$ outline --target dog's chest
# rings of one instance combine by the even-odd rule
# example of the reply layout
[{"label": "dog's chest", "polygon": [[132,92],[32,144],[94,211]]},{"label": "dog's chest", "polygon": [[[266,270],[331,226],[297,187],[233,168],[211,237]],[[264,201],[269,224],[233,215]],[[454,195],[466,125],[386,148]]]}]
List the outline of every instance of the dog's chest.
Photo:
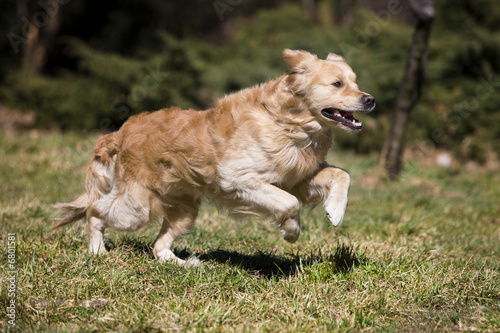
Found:
[{"label": "dog's chest", "polygon": [[282,184],[287,187],[292,187],[297,183],[311,176],[318,168],[325,158],[326,150],[316,141],[312,140],[304,146],[304,143],[293,145],[292,144],[282,147],[282,149],[274,154],[270,168],[276,176],[276,182]]},{"label": "dog's chest", "polygon": [[228,146],[230,147],[225,153],[218,166],[219,183],[222,189],[229,190],[243,183],[251,184],[255,180],[260,180],[271,184],[275,184],[284,189],[290,189],[303,180],[310,177],[317,171],[324,160],[331,143],[331,135],[327,132],[313,137],[308,135],[303,131],[297,131],[269,126],[265,131],[257,131],[240,137],[235,136]]}]

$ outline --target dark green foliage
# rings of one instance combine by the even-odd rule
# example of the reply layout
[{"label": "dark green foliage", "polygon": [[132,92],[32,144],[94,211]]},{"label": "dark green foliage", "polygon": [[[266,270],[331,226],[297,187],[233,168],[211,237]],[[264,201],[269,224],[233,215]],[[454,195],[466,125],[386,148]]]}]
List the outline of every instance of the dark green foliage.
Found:
[{"label": "dark green foliage", "polygon": [[165,48],[167,52],[143,59],[129,58],[92,49],[79,41],[69,39],[68,43],[71,55],[79,60],[79,67],[77,72],[64,71],[55,77],[28,74],[24,72],[13,73],[8,79],[8,87],[4,87],[0,92],[4,101],[24,109],[32,110],[37,113],[37,126],[48,127],[55,125],[63,129],[91,131],[92,130],[107,131],[116,130],[127,118],[133,114],[148,110],[154,110],[171,105],[198,108],[202,106],[198,92],[200,85],[199,74],[183,48],[179,47],[178,42],[170,38],[165,38]]},{"label": "dark green foliage", "polygon": [[[11,71],[0,88],[0,102],[37,113],[37,126],[89,131],[94,130],[108,131],[116,129],[132,114],[174,105],[184,108],[204,109],[213,106],[216,100],[224,94],[242,89],[279,76],[287,70],[281,56],[283,48],[305,49],[323,58],[330,52],[341,54],[347,59],[357,74],[360,88],[375,95],[378,107],[372,114],[358,116],[364,123],[363,135],[352,135],[336,131],[336,144],[362,152],[380,151],[389,126],[392,110],[400,84],[413,29],[399,13],[379,18],[374,12],[359,8],[354,14],[354,23],[350,26],[315,25],[297,3],[259,11],[249,18],[241,18],[244,9],[253,14],[259,5],[253,2],[224,13],[223,21],[231,20],[232,37],[230,41],[216,45],[203,41],[183,25],[173,30],[167,27],[149,30],[149,35],[141,44],[134,38],[131,43],[139,48],[135,51],[119,46],[113,47],[112,38],[102,35],[90,42],[77,39],[63,39],[59,42],[66,47],[65,56],[75,67],[52,69],[50,75],[29,76],[22,71]],[[435,148],[454,149],[459,158],[485,161],[491,149],[500,150],[500,117],[498,110],[500,103],[500,35],[496,23],[500,18],[500,6],[492,0],[454,2],[450,0],[436,2],[436,17],[431,37],[423,95],[412,114],[407,136],[410,141],[428,141]],[[116,31],[120,25],[132,29],[122,21],[131,21],[124,8],[118,8],[110,22],[106,23],[107,31]],[[216,9],[211,9],[193,29],[201,29],[217,20]],[[151,20],[157,20],[160,14],[173,15],[167,7],[161,8]],[[187,12],[178,8],[181,16]]]}]

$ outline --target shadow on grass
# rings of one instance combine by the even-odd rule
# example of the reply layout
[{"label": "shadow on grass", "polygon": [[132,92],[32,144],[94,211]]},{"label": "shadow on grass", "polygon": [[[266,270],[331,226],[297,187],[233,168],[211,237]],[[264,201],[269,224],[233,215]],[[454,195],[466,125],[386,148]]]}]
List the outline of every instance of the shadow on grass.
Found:
[{"label": "shadow on grass", "polygon": [[[186,249],[174,249],[174,253],[181,259],[187,259],[193,256],[197,257],[203,262],[213,261],[218,263],[232,266],[236,266],[248,272],[265,278],[293,276],[305,268],[315,264],[323,264],[334,273],[345,273],[351,271],[356,267],[370,263],[370,260],[356,247],[352,244],[348,243],[338,243],[334,253],[324,254],[320,253],[316,254],[287,256],[276,256],[272,250],[268,253],[258,251],[253,254],[245,254],[220,248],[212,249],[202,253],[193,253]],[[127,249],[137,255],[146,255],[153,258],[151,244],[146,240],[129,237],[125,237],[116,242],[105,243],[110,250]]]},{"label": "shadow on grass", "polygon": [[300,272],[302,268],[306,268],[314,264],[326,264],[335,273],[343,273],[351,271],[355,267],[366,264],[369,262],[364,253],[360,253],[352,244],[346,244],[342,243],[337,246],[335,252],[327,255],[321,254],[312,254],[305,256],[296,255],[292,257],[275,256],[272,252],[266,253],[259,251],[254,254],[242,254],[238,252],[221,249],[210,250],[205,253],[197,256],[203,261],[211,260],[220,263],[239,267],[250,273],[258,275],[267,278],[292,276]]}]

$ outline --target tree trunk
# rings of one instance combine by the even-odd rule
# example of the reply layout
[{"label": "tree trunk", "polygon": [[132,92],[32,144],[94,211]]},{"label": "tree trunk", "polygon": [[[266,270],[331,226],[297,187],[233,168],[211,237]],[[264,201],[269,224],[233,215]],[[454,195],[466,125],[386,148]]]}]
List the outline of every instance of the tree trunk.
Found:
[{"label": "tree trunk", "polygon": [[351,26],[354,22],[354,9],[357,4],[357,0],[335,0],[334,3],[334,21],[337,26]]},{"label": "tree trunk", "polygon": [[61,12],[59,3],[56,1],[48,1],[44,3],[44,7],[39,6],[40,2],[36,4],[27,0],[18,0],[18,13],[19,17],[27,26],[27,30],[26,41],[24,45],[23,52],[22,66],[24,70],[34,73],[38,73],[42,71],[47,62],[50,51],[54,44],[54,40],[59,30]]},{"label": "tree trunk", "polygon": [[318,23],[318,5],[317,0],[302,0],[302,2],[303,8],[309,17],[310,20],[314,23]]},{"label": "tree trunk", "polygon": [[404,140],[408,119],[411,111],[420,97],[422,82],[423,84],[425,62],[427,54],[428,43],[434,14],[433,0],[410,0],[411,9],[416,19],[416,24],[412,42],[408,55],[405,72],[400,86],[393,113],[393,118],[389,135],[385,142],[381,156],[381,161],[390,179],[395,179],[399,174],[402,168],[402,158],[404,147]]}]

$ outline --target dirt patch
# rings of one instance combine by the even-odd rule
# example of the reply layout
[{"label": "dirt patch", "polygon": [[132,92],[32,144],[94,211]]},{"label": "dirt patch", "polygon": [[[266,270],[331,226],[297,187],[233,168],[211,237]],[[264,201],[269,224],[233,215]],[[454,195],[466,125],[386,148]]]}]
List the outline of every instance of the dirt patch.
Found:
[{"label": "dirt patch", "polygon": [[35,123],[36,118],[34,112],[25,112],[0,104],[0,129],[9,132],[13,132],[19,129],[25,129],[33,127]]}]

